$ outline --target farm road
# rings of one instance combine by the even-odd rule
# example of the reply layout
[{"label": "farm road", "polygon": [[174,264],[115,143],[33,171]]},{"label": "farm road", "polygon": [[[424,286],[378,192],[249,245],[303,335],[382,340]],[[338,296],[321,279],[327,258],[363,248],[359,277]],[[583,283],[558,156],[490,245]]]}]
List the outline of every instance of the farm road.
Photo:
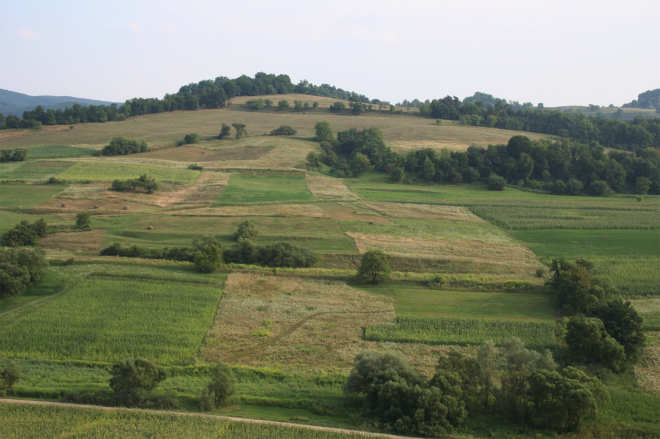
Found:
[{"label": "farm road", "polygon": [[281,422],[255,419],[231,417],[227,416],[183,412],[136,409],[131,409],[78,404],[64,403],[48,401],[7,399],[0,398],[0,403],[15,404],[22,404],[45,405],[78,408],[84,408],[102,410],[124,410],[137,411],[155,414],[161,414],[165,413],[186,416],[211,417],[236,422],[242,422],[260,424],[266,424],[304,428],[312,430],[328,431],[340,433],[355,434],[359,434],[368,437],[380,437],[398,439],[422,439],[417,437],[407,436],[398,436],[386,434],[336,428]]}]

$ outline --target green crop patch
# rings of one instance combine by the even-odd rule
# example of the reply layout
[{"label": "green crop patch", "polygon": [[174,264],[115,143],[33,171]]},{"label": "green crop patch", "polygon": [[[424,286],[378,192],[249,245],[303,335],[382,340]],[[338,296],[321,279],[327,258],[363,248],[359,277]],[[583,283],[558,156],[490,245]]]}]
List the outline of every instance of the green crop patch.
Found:
[{"label": "green crop patch", "polygon": [[94,149],[81,147],[75,147],[64,145],[41,145],[43,146],[31,147],[28,151],[28,160],[51,159],[73,158],[87,156],[88,156],[98,151]]},{"label": "green crop patch", "polygon": [[10,162],[0,163],[0,179],[5,179],[12,180],[16,179],[23,180],[44,180],[57,175],[74,165],[73,163],[67,162],[43,161],[28,161],[24,162]]},{"label": "green crop patch", "polygon": [[553,321],[555,317],[551,296],[544,294],[451,291],[432,289],[422,284],[416,284],[408,282],[399,282],[374,286],[357,284],[351,286],[376,294],[394,298],[395,312],[399,316],[444,317],[485,318],[512,320],[526,320]]},{"label": "green crop patch", "polygon": [[304,176],[292,175],[249,175],[233,174],[230,179],[228,185],[215,201],[216,204],[235,203],[273,203],[315,201],[315,199],[307,187]]},{"label": "green crop patch", "polygon": [[31,207],[44,202],[64,190],[67,186],[57,185],[4,185],[0,187],[0,207],[8,208],[25,207]]},{"label": "green crop patch", "polygon": [[191,170],[139,164],[115,162],[111,161],[105,161],[101,162],[79,162],[57,177],[66,180],[79,180],[108,181],[118,179],[132,179],[140,177],[143,173],[155,178],[158,181],[189,184],[194,182],[200,176],[200,172]]},{"label": "green crop patch", "polygon": [[540,322],[452,317],[416,317],[400,316],[395,325],[368,325],[365,331],[365,339],[380,342],[421,343],[436,345],[478,345],[492,339],[498,345],[513,337],[518,337],[530,348],[538,349],[551,347],[555,345],[555,326],[553,322]]},{"label": "green crop patch", "polygon": [[222,292],[218,284],[212,286],[156,280],[103,278],[96,277],[84,280],[52,302],[0,328],[0,349],[7,357],[67,360],[72,359],[99,361],[116,361],[135,356],[150,358],[160,363],[171,363],[189,360],[195,356],[212,321]]}]

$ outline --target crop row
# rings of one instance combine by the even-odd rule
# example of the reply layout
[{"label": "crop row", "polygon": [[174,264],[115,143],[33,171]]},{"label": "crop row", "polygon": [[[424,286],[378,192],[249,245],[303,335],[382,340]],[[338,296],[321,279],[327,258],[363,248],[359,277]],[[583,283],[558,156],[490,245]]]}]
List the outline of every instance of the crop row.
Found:
[{"label": "crop row", "polygon": [[[199,439],[211,438],[238,439],[268,438],[273,439],[364,439],[365,435],[358,433],[347,433],[294,426],[245,422],[235,422],[217,417],[182,415],[170,413],[158,413],[136,410],[106,410],[72,407],[41,406],[24,404],[17,405],[0,403],[0,436],[4,439],[39,439],[47,437],[83,437],[89,439],[110,438],[134,439],[147,437],[170,438],[189,437]],[[377,439],[383,436],[369,436]]]},{"label": "crop row", "polygon": [[399,316],[395,325],[368,325],[365,332],[365,339],[373,341],[386,342],[421,343],[437,345],[478,345],[492,339],[496,344],[501,345],[504,341],[513,337],[518,337],[530,348],[545,348],[552,347],[555,343],[555,324],[548,322],[543,322],[447,317],[411,317]]}]

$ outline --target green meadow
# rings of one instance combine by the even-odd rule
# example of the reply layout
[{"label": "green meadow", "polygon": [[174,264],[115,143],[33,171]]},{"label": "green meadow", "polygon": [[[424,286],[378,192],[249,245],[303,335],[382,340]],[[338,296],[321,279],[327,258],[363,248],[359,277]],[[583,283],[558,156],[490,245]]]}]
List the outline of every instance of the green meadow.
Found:
[{"label": "green meadow", "polygon": [[4,208],[31,207],[46,201],[64,190],[67,186],[59,185],[0,185],[0,207]]},{"label": "green meadow", "polygon": [[303,202],[315,201],[314,197],[306,186],[305,177],[301,175],[252,175],[232,174],[228,185],[214,202],[216,204],[247,203],[274,203]]},{"label": "green meadow", "polygon": [[0,163],[0,179],[17,180],[44,180],[58,175],[75,164],[68,162],[44,161],[25,161],[23,162],[10,162]]},{"label": "green meadow", "polygon": [[124,163],[108,161],[102,162],[79,162],[59,175],[58,178],[66,180],[79,180],[106,181],[118,179],[134,179],[139,177],[143,174],[147,174],[159,181],[177,183],[193,183],[200,175],[200,171],[131,163]]},{"label": "green meadow", "polygon": [[83,147],[74,147],[66,145],[44,145],[40,146],[32,147],[28,149],[28,160],[53,159],[72,158],[88,156],[98,151],[97,150]]}]

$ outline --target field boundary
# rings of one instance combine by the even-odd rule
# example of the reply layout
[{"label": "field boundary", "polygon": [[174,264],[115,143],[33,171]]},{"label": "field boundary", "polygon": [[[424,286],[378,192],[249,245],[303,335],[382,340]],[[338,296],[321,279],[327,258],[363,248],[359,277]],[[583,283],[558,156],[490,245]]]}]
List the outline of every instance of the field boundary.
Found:
[{"label": "field boundary", "polygon": [[310,430],[325,431],[348,434],[358,434],[367,437],[403,439],[423,439],[415,436],[397,436],[388,434],[338,428],[309,425],[249,418],[244,418],[209,414],[195,413],[176,411],[164,411],[144,409],[135,409],[100,406],[79,404],[65,403],[50,401],[30,400],[10,399],[0,398],[0,403],[11,404],[26,404],[52,406],[75,408],[114,411],[124,411],[139,412],[157,415],[168,415],[191,416],[213,418],[235,422],[275,425],[284,427],[305,428]]}]

